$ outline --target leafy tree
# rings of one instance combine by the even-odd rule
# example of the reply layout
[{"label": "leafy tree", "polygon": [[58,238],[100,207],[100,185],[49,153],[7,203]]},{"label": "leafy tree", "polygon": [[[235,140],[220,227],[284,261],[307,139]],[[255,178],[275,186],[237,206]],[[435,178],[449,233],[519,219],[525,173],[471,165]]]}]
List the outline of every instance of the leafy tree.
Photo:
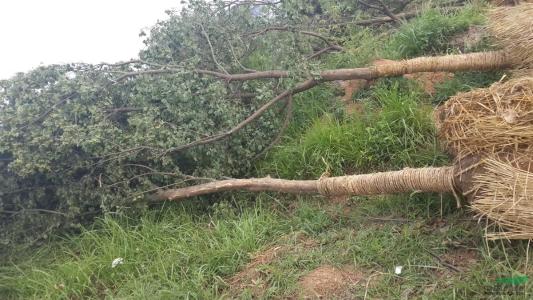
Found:
[{"label": "leafy tree", "polygon": [[[284,116],[278,112],[287,104],[286,99],[264,114],[251,126],[245,127],[230,138],[206,145],[177,151],[179,147],[203,136],[211,136],[233,126],[258,109],[263,103],[307,74],[313,66],[305,59],[313,49],[325,44],[323,39],[299,33],[295,28],[310,20],[297,4],[243,3],[192,1],[180,12],[168,11],[169,19],[155,24],[145,41],[146,48],[140,52],[140,61],[110,65],[68,64],[42,67],[0,82],[0,221],[3,228],[0,238],[3,244],[33,240],[58,229],[73,229],[104,211],[118,212],[134,207],[137,200],[158,187],[184,185],[187,181],[224,176],[239,176],[249,172],[254,157],[266,148],[276,135]],[[243,81],[222,80],[197,71],[204,70],[228,74],[253,70],[288,69],[291,76],[275,80]],[[284,29],[280,31],[261,31],[281,24]],[[164,76],[151,76],[154,68]]]}]

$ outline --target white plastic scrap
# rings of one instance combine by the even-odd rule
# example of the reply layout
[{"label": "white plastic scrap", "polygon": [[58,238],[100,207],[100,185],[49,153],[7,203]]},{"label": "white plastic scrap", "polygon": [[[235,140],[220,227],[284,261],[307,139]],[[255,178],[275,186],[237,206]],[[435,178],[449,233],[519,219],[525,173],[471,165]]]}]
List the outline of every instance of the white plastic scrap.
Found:
[{"label": "white plastic scrap", "polygon": [[395,269],[395,273],[396,275],[400,275],[402,272],[403,266],[396,266]]},{"label": "white plastic scrap", "polygon": [[119,258],[115,258],[112,262],[111,267],[114,268],[118,266],[119,265],[124,263],[124,259],[120,257]]}]

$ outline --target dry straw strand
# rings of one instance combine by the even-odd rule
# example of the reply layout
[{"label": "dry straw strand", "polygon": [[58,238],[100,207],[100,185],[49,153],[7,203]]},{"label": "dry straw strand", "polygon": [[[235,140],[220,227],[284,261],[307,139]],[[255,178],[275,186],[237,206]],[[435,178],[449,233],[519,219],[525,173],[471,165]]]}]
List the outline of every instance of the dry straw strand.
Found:
[{"label": "dry straw strand", "polygon": [[495,39],[495,44],[506,51],[514,65],[520,68],[533,68],[533,55],[530,54],[533,50],[533,3],[524,3],[513,7],[501,7],[491,10],[488,15],[489,21],[487,26],[492,35]]}]

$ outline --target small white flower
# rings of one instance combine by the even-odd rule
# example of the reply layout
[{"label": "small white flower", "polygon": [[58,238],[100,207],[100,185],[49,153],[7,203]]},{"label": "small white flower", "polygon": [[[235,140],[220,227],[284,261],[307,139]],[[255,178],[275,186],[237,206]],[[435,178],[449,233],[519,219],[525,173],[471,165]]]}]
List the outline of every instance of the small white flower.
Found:
[{"label": "small white flower", "polygon": [[115,258],[112,262],[111,267],[114,268],[119,265],[124,263],[124,259],[120,257],[119,258]]},{"label": "small white flower", "polygon": [[403,266],[396,266],[395,269],[395,273],[396,275],[400,275],[402,272]]}]

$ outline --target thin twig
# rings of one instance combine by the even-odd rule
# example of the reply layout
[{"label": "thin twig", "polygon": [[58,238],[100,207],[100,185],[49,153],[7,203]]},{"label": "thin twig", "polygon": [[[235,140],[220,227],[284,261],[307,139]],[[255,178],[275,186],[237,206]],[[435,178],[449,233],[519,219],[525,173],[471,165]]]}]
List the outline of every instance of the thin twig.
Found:
[{"label": "thin twig", "polygon": [[447,262],[437,255],[426,249],[425,250],[425,251],[438,261],[440,264],[452,270],[453,271],[457,272],[461,272],[462,271],[455,266],[454,265]]},{"label": "thin twig", "polygon": [[208,43],[213,61],[217,65],[220,70],[226,74],[229,74],[221,64],[220,64],[216,58],[214,50],[211,42],[209,36],[205,30],[204,26],[201,24],[197,24],[200,26],[202,33],[206,39]]},{"label": "thin twig", "polygon": [[319,84],[321,81],[313,79],[308,79],[295,87],[295,88],[287,90],[274,98],[265,104],[251,115],[243,121],[238,124],[234,127],[227,131],[204,138],[176,147],[169,149],[160,155],[163,156],[175,152],[182,151],[196,146],[208,144],[217,141],[221,140],[235,133],[244,127],[258,118],[272,106],[281,100],[300,92],[307,90]]}]

